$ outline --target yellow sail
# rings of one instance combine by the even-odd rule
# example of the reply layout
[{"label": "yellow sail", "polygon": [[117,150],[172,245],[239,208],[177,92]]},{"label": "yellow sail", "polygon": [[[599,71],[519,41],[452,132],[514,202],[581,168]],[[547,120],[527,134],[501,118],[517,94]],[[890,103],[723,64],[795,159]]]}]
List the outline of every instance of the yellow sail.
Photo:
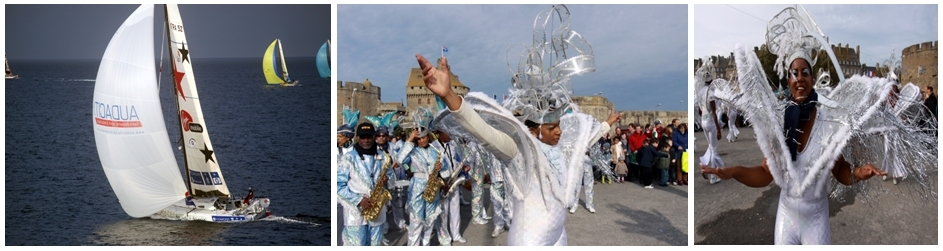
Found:
[{"label": "yellow sail", "polygon": [[282,72],[278,68],[277,60],[275,54],[275,47],[278,42],[278,39],[275,39],[270,45],[264,53],[263,58],[262,64],[264,75],[268,84],[281,84],[286,82],[278,75]]}]

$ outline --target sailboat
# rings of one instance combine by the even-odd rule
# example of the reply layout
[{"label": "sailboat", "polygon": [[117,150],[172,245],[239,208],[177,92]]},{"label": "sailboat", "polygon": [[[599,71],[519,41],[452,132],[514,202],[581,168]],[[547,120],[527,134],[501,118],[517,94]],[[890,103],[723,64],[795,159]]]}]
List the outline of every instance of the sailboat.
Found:
[{"label": "sailboat", "polygon": [[331,43],[328,39],[320,48],[317,54],[316,62],[318,71],[321,78],[330,78],[331,76],[330,60],[331,50]]},{"label": "sailboat", "polygon": [[[268,84],[275,84],[285,86],[295,86],[301,83],[297,80],[292,80],[289,76],[288,71],[283,52],[283,48],[279,39],[276,38],[266,50],[263,56],[262,66],[264,75]],[[275,54],[276,44],[277,46],[277,55]],[[276,63],[276,57],[278,60]]]},{"label": "sailboat", "polygon": [[18,75],[13,75],[11,70],[9,66],[8,60],[7,59],[5,55],[5,58],[6,72],[5,79],[17,79],[19,78]]},{"label": "sailboat", "polygon": [[185,184],[177,164],[164,122],[158,91],[156,76],[153,35],[154,5],[142,5],[129,16],[111,39],[101,61],[94,90],[92,120],[97,148],[104,172],[122,208],[128,215],[136,218],[147,217],[158,219],[222,222],[240,222],[256,220],[268,216],[269,198],[254,197],[251,188],[245,198],[234,198],[229,190],[216,158],[203,116],[191,65],[192,59],[177,5],[165,5],[165,22],[174,81],[174,92],[179,123],[187,184]]}]

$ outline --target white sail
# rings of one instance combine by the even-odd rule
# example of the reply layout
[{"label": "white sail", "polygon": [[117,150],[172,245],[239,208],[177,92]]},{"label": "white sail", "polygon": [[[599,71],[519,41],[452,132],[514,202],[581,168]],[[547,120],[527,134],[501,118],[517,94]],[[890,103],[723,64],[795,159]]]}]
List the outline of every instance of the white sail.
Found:
[{"label": "white sail", "polygon": [[283,75],[286,82],[292,82],[291,77],[290,79],[289,75],[285,61],[285,58],[283,52],[283,47],[279,39],[278,41],[278,45],[279,57],[281,63]]},{"label": "white sail", "polygon": [[151,215],[168,206],[183,199],[186,189],[174,157],[162,115],[156,78],[153,33],[153,5],[141,5],[119,28],[111,40],[102,58],[95,85],[93,99],[93,126],[98,153],[105,173],[124,211],[132,217],[143,217]]},{"label": "white sail", "polygon": [[185,34],[185,29],[176,4],[167,4],[165,8],[167,27],[173,74],[178,113],[180,121],[184,155],[191,192],[195,197],[228,197],[230,193],[221,171],[209,137],[207,128],[204,120],[191,64],[192,60],[189,50],[189,46]]}]

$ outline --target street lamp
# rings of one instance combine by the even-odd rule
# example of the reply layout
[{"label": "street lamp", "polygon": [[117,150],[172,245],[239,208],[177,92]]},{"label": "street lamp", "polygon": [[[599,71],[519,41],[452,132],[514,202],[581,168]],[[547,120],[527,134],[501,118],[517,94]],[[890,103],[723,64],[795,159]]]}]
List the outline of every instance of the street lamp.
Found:
[{"label": "street lamp", "polygon": [[[357,90],[357,88],[354,88],[351,93],[351,107],[354,109],[356,109],[354,100],[355,96],[354,95]],[[357,110],[359,110],[358,108]]]}]

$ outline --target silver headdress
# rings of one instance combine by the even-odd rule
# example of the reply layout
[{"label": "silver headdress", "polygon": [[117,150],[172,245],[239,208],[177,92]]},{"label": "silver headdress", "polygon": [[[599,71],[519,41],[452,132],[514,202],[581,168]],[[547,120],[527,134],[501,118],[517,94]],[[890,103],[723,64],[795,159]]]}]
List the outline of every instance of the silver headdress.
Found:
[{"label": "silver headdress", "polygon": [[[812,68],[816,63],[813,53],[816,49],[823,49],[835,60],[834,53],[832,53],[830,46],[823,46],[824,39],[824,35],[809,14],[804,8],[797,6],[801,11],[793,7],[786,8],[769,21],[766,37],[766,41],[769,51],[777,56],[774,68],[781,79],[787,77],[789,65],[796,59],[801,58],[806,60]],[[844,80],[839,66],[835,63],[835,68],[840,78],[839,82]]]},{"label": "silver headdress", "polygon": [[518,119],[522,121],[530,120],[539,124],[557,122],[563,114],[579,109],[571,101],[570,96],[572,92],[570,80],[571,76],[595,71],[592,46],[577,33],[569,28],[570,14],[565,5],[555,5],[548,10],[542,11],[535,19],[532,44],[521,52],[516,71],[510,65],[508,60],[508,67],[512,74],[512,86],[509,97],[502,105],[506,108],[514,112]]},{"label": "silver headdress", "polygon": [[416,126],[414,129],[420,130],[420,137],[426,136],[430,130],[433,130],[432,126],[434,117],[433,113],[424,107],[421,106],[416,110],[412,114],[413,121]]},{"label": "silver headdress", "polygon": [[901,67],[901,61],[894,52],[894,49],[892,49],[892,52],[889,58],[883,62],[884,66],[888,68],[887,78],[897,82],[897,86],[900,88],[899,78],[897,74]]}]

